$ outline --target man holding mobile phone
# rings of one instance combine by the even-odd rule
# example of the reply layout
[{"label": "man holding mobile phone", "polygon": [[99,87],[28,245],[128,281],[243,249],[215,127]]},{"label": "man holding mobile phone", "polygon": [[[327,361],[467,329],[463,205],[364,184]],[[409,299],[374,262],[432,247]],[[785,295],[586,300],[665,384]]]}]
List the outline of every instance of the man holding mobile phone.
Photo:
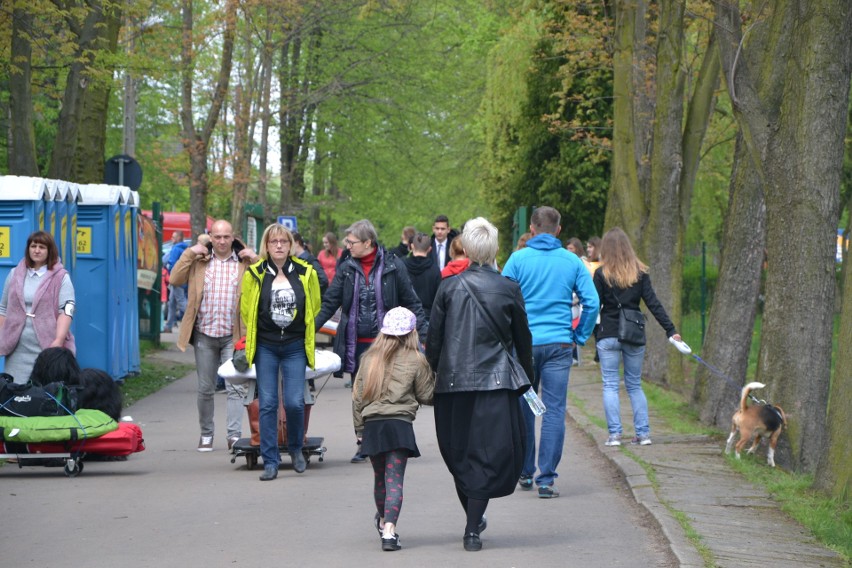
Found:
[{"label": "man holding mobile phone", "polygon": [[[197,449],[200,453],[213,451],[214,423],[214,399],[218,367],[233,356],[233,338],[242,336],[237,315],[239,297],[243,274],[247,266],[257,259],[255,252],[235,239],[230,222],[217,219],[210,228],[210,243],[199,242],[184,251],[171,273],[171,283],[177,286],[188,284],[186,309],[176,345],[184,352],[189,344],[193,344],[198,378],[198,391],[197,402],[201,434]],[[229,451],[241,435],[244,392],[229,383],[227,410],[227,443]]]}]

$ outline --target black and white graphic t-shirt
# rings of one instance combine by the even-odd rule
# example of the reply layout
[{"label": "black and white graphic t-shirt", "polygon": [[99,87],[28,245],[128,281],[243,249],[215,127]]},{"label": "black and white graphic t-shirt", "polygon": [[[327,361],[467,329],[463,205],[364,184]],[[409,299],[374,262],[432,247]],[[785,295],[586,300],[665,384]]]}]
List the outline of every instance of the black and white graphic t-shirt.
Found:
[{"label": "black and white graphic t-shirt", "polygon": [[297,309],[297,304],[295,292],[287,278],[282,281],[273,281],[271,289],[271,293],[270,314],[273,322],[283,329],[289,326],[293,321],[295,317]]}]

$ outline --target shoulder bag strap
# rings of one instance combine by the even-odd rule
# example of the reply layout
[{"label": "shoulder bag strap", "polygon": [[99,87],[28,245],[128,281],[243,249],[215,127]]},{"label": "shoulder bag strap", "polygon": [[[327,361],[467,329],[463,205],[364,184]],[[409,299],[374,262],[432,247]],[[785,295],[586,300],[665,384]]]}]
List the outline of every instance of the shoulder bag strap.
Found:
[{"label": "shoulder bag strap", "polygon": [[465,273],[462,273],[456,276],[464,289],[466,290],[469,296],[479,310],[483,315],[486,322],[491,331],[496,337],[503,347],[511,356],[512,352],[507,345],[498,331],[495,323],[488,312],[484,308],[481,304],[465,281]]}]

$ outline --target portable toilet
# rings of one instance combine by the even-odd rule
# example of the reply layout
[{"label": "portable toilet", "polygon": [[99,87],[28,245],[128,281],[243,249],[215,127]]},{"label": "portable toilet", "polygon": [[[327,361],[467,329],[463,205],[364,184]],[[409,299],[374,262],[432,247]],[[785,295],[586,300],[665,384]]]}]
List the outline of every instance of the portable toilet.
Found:
[{"label": "portable toilet", "polygon": [[[60,242],[57,236],[57,227],[58,217],[57,213],[58,207],[57,199],[58,187],[62,182],[52,179],[45,179],[47,192],[44,198],[45,204],[45,219],[44,230],[50,233],[53,237],[61,255],[62,251],[60,246]],[[61,260],[64,266],[64,257]]]},{"label": "portable toilet", "polygon": [[72,239],[69,238],[69,233],[68,229],[69,221],[68,217],[69,211],[69,199],[71,198],[70,183],[63,181],[57,181],[55,184],[55,194],[54,198],[55,214],[55,224],[51,232],[54,237],[58,248],[61,261],[68,271],[72,274],[72,268],[75,263],[76,252],[72,246]]},{"label": "portable toilet", "polygon": [[[45,229],[45,208],[50,193],[45,179],[41,178],[14,176],[0,176],[0,287],[4,284],[9,273],[14,269],[24,256],[27,240],[33,232]],[[4,358],[0,356],[0,372],[4,367]]]},{"label": "portable toilet", "polygon": [[68,182],[68,196],[67,205],[68,211],[67,216],[68,220],[67,225],[67,238],[70,249],[69,257],[70,265],[66,265],[66,269],[73,275],[76,265],[76,260],[77,220],[77,216],[78,202],[80,198],[79,184]]},{"label": "portable toilet", "polygon": [[132,375],[141,371],[140,342],[139,309],[137,276],[138,262],[138,236],[137,215],[139,211],[139,193],[131,190],[126,204],[127,212],[125,234],[126,238],[125,242],[127,279],[128,283],[127,292],[127,325],[129,345],[129,371]]},{"label": "portable toilet", "polygon": [[75,314],[76,324],[77,358],[81,367],[92,367],[104,370],[115,380],[123,378],[127,372],[122,372],[122,352],[129,347],[121,342],[124,335],[121,308],[123,279],[121,273],[121,215],[120,206],[121,192],[117,186],[93,184],[79,186],[80,198],[77,209],[77,219],[76,264],[74,281],[77,305]]}]

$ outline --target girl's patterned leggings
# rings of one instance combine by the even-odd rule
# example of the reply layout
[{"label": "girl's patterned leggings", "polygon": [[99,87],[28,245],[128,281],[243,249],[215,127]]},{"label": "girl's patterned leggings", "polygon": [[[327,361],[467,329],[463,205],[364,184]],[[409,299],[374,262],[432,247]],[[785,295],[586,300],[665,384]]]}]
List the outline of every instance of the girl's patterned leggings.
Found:
[{"label": "girl's patterned leggings", "polygon": [[405,470],[408,458],[408,449],[399,449],[370,457],[374,473],[374,497],[378,513],[383,518],[385,523],[397,523],[403,500],[403,485]]}]

